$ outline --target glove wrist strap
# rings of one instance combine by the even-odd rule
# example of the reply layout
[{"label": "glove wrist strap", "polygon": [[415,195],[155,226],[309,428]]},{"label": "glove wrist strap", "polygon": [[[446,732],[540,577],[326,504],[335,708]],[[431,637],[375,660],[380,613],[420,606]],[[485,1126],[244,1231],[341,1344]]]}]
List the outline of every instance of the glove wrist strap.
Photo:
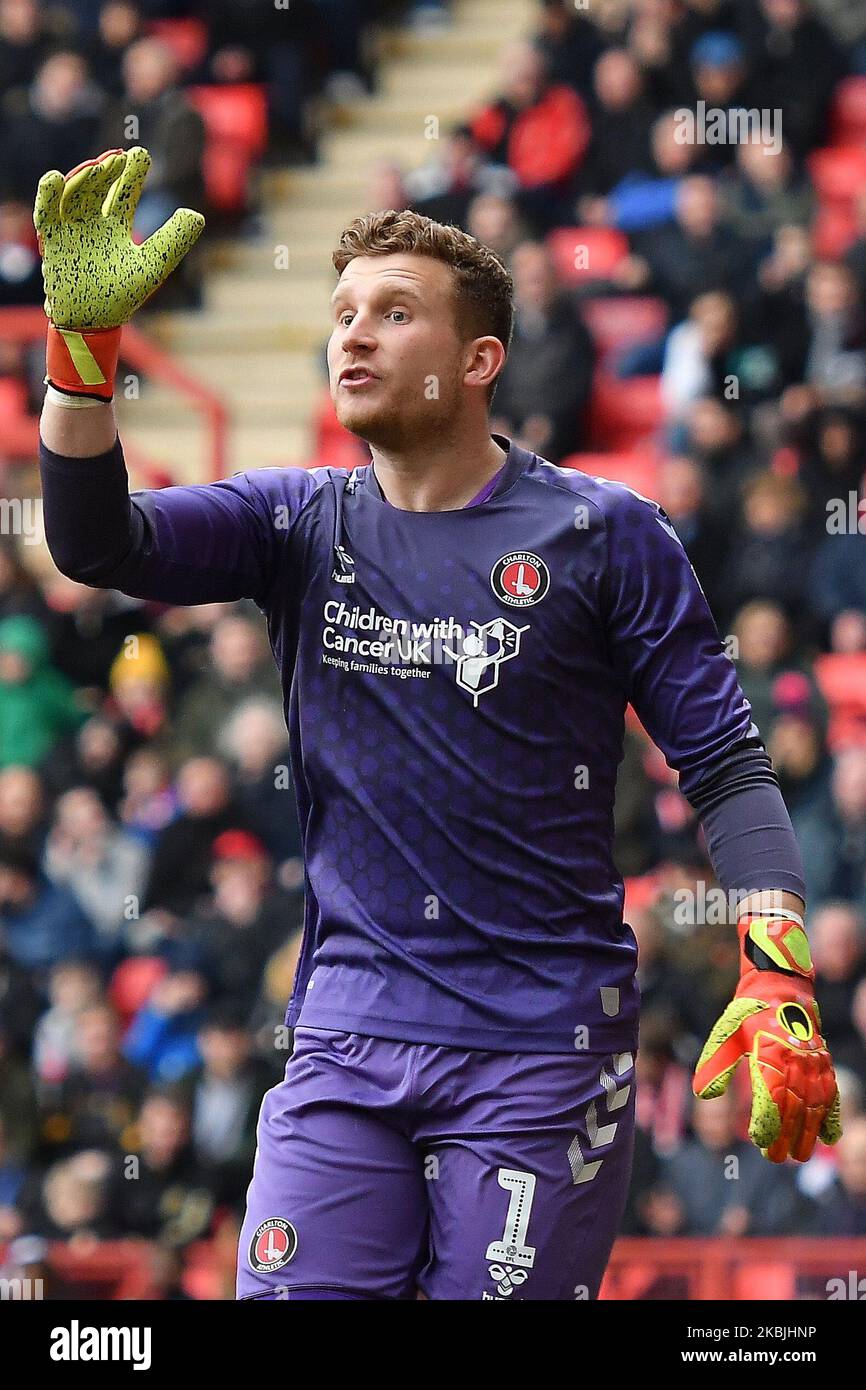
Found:
[{"label": "glove wrist strap", "polygon": [[753,970],[777,972],[797,976],[813,984],[815,975],[804,925],[797,914],[755,913],[746,914],[738,923],[741,954],[741,975]]},{"label": "glove wrist strap", "polygon": [[122,329],[118,328],[87,330],[61,329],[49,321],[46,351],[46,382],[58,390],[72,396],[83,396],[108,403],[113,397]]}]

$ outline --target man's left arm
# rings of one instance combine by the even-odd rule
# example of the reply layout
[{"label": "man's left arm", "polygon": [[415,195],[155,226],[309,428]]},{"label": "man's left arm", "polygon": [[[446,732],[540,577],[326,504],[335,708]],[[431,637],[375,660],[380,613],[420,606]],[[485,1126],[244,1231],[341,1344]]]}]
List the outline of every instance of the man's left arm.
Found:
[{"label": "man's left arm", "polygon": [[638,716],[679,776],[681,790],[698,812],[713,867],[722,889],[737,900],[741,977],[734,997],[714,1027],[699,1059],[693,1085],[698,1097],[720,1096],[742,1058],[747,1056],[753,1097],[749,1135],[771,1161],[809,1158],[817,1138],[833,1144],[841,1134],[838,1090],[814,995],[814,975],[804,923],[805,887],[800,852],[772,765],[694,572],[667,516],[655,503],[620,488],[608,512],[608,559],[605,588],[606,616],[612,658]]}]

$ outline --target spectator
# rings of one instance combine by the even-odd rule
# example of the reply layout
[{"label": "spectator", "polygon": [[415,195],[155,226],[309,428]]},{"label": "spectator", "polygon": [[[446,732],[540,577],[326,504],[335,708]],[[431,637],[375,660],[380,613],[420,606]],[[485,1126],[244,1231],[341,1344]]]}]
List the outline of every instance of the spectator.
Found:
[{"label": "spectator", "polygon": [[754,475],[744,486],[743,519],[735,552],[729,552],[721,581],[725,596],[723,615],[754,599],[764,598],[776,603],[790,614],[799,609],[803,602],[807,577],[804,566],[805,536],[803,525],[805,498],[802,490],[794,480],[769,472]]},{"label": "spectator", "polygon": [[288,860],[297,861],[289,867],[298,883],[297,869],[302,855],[301,837],[295,806],[295,794],[291,775],[285,722],[280,704],[265,697],[253,697],[238,706],[227,722],[220,738],[220,750],[233,768],[237,803],[247,821],[261,837],[272,859],[282,868]]},{"label": "spectator", "polygon": [[583,434],[583,412],[589,396],[593,364],[593,349],[589,333],[566,296],[559,289],[549,252],[539,244],[525,243],[514,254],[515,309],[513,342],[497,387],[495,410],[499,428],[518,437],[525,446],[555,461],[580,447]]},{"label": "spectator", "polygon": [[87,1237],[89,1241],[104,1239],[116,1234],[116,1230],[108,1214],[107,1189],[110,1166],[107,1156],[98,1150],[80,1152],[53,1165],[46,1174],[35,1207],[29,1214],[29,1230],[49,1240],[70,1242],[76,1238]]},{"label": "spectator", "polygon": [[14,542],[6,536],[0,536],[0,620],[13,616],[27,615],[42,621],[46,615],[46,606],[39,587],[23,562]]},{"label": "spectator", "polygon": [[0,0],[0,93],[4,94],[19,85],[26,86],[32,82],[39,66],[47,56],[51,39],[45,28],[45,18],[36,0]]},{"label": "spectator", "polygon": [[124,922],[138,916],[139,901],[147,870],[147,855],[143,845],[111,822],[103,804],[93,790],[81,787],[71,789],[60,798],[55,809],[54,825],[47,840],[44,865],[47,876],[55,883],[71,891],[99,932],[108,951],[112,945],[118,945]]},{"label": "spectator", "polygon": [[14,1055],[10,1047],[11,1039],[0,1024],[0,1127],[2,1131],[3,1150],[8,1158],[16,1163],[25,1163],[32,1157],[37,1141],[37,1114],[35,1094],[31,1076],[26,1063]]},{"label": "spectator", "polygon": [[23,1188],[27,1175],[27,1171],[22,1157],[13,1153],[8,1143],[7,1128],[4,1117],[0,1113],[0,1239],[2,1239],[2,1213],[14,1207]]},{"label": "spectator", "polygon": [[728,1237],[790,1234],[797,1226],[799,1203],[791,1169],[770,1166],[753,1144],[737,1137],[735,1119],[737,1101],[732,1088],[715,1100],[694,1102],[692,1116],[694,1135],[663,1163],[661,1181],[676,1202],[679,1218],[672,1234]]},{"label": "spectator", "polygon": [[866,1118],[860,1116],[848,1125],[839,1144],[839,1159],[838,1177],[822,1201],[818,1218],[818,1229],[821,1234],[840,1237],[866,1237]]},{"label": "spectator", "polygon": [[[701,103],[713,122],[713,142],[707,141],[705,160],[710,169],[729,164],[733,158],[740,138],[738,122],[741,111],[755,106],[749,93],[744,49],[737,35],[722,29],[705,32],[695,43],[690,54],[690,70],[696,104]],[[781,137],[780,132],[773,132],[778,141]]]},{"label": "spectator", "polygon": [[665,348],[661,387],[669,421],[674,424],[683,420],[693,402],[711,396],[724,396],[736,381],[734,352],[738,328],[736,308],[731,296],[717,291],[709,291],[698,296],[690,306],[688,318],[673,329],[668,337]]},{"label": "spectator", "polygon": [[255,1150],[255,1127],[262,1095],[269,1085],[268,1071],[251,1056],[252,1039],[242,1022],[241,1012],[231,1006],[212,1010],[202,1025],[197,1039],[203,1065],[188,1078],[192,1119],[192,1142],[199,1166],[219,1202],[236,1202],[241,1200],[248,1184]]},{"label": "spectator", "polygon": [[210,1223],[213,1212],[213,1198],[200,1173],[191,1144],[189,1109],[182,1099],[167,1091],[153,1091],[144,1100],[138,1121],[137,1167],[135,1181],[129,1179],[127,1164],[116,1164],[109,1185],[107,1205],[118,1228],[126,1233],[157,1241],[170,1248],[182,1248],[203,1235]]},{"label": "spectator", "polygon": [[0,925],[0,1037],[5,1038],[5,1045],[10,1052],[24,1058],[29,1054],[33,1030],[40,1011],[41,1004],[32,983],[30,974],[12,958],[5,945],[2,925]]},{"label": "spectator", "polygon": [[144,1073],[121,1054],[119,1021],[113,1009],[106,1002],[98,1001],[80,1010],[76,1017],[76,1056],[66,1076],[56,1085],[44,1088],[41,1100],[43,1142],[49,1152],[68,1152],[91,1148],[113,1150],[126,1147],[130,1141],[131,1129],[145,1085]]},{"label": "spectator", "polygon": [[816,541],[826,535],[833,511],[841,499],[847,509],[850,493],[859,498],[866,470],[862,422],[852,410],[839,407],[828,407],[807,418],[798,472],[798,476],[809,497],[809,524]]},{"label": "spectator", "polygon": [[470,204],[467,216],[467,229],[475,238],[491,248],[510,269],[514,252],[519,244],[526,240],[526,227],[521,219],[514,199],[495,193],[484,193],[475,197]]},{"label": "spectator", "polygon": [[779,675],[796,665],[792,655],[793,634],[790,621],[780,605],[764,600],[755,600],[736,612],[733,623],[734,646],[740,683],[750,703],[756,723],[761,730],[769,730],[775,718],[774,685]]},{"label": "spectator", "polygon": [[809,315],[810,333],[805,370],[805,382],[812,387],[816,402],[863,400],[866,387],[866,320],[853,273],[843,264],[819,261],[809,272],[806,282],[806,303]]},{"label": "spectator", "polygon": [[105,707],[118,722],[126,739],[131,743],[154,737],[162,732],[167,721],[170,684],[170,672],[159,642],[152,635],[133,633],[124,641],[124,645],[112,664],[109,674],[110,698]]},{"label": "spectator", "polygon": [[655,1008],[647,1006],[641,981],[642,995],[644,999],[640,1048],[636,1058],[636,1124],[651,1138],[654,1154],[663,1157],[675,1152],[683,1140],[691,1109],[691,1073],[676,1057],[674,1043],[676,1032],[676,1017],[655,1013]]},{"label": "spectator", "polygon": [[649,174],[652,169],[650,138],[654,111],[645,98],[641,70],[631,54],[625,49],[612,48],[603,53],[594,65],[593,80],[596,109],[592,121],[592,135],[586,161],[580,173],[581,184],[587,193],[605,197],[627,177],[636,173]]},{"label": "spectator", "polygon": [[200,1063],[197,1037],[207,995],[207,983],[202,974],[194,969],[179,969],[160,979],[144,1007],[135,1015],[123,1045],[127,1057],[146,1072],[153,1082],[169,1084],[178,1081]]},{"label": "spectator", "polygon": [[44,778],[51,793],[55,795],[64,789],[76,785],[93,791],[110,811],[114,811],[121,794],[124,763],[135,740],[132,730],[115,718],[110,718],[100,713],[92,715],[79,729],[72,740],[66,739],[60,744],[44,767]]},{"label": "spectator", "polygon": [[[853,1037],[848,1043],[843,1042],[837,1046],[834,1055],[834,1064],[838,1072],[843,1071],[855,1078],[859,1090],[861,1114],[863,1096],[866,1091],[866,976],[859,981],[854,990],[851,1009],[851,1021],[853,1025]],[[843,1130],[848,1128],[847,1117],[843,1112]]]},{"label": "spectator", "polygon": [[188,938],[202,954],[219,999],[230,999],[245,1016],[250,1017],[258,995],[265,963],[302,924],[298,901],[275,889],[272,880],[272,866],[263,845],[254,836],[242,831],[228,831],[219,836],[213,844],[212,896],[191,919],[187,928]]},{"label": "spectator", "polygon": [[78,1040],[79,1022],[82,1014],[100,1003],[102,991],[100,977],[93,966],[84,962],[68,961],[56,965],[51,972],[48,993],[51,1006],[41,1015],[33,1039],[33,1063],[35,1072],[43,1086],[50,1087],[58,1085],[66,1080],[71,1070],[81,1064],[81,1053]]},{"label": "spectator", "polygon": [[473,139],[472,130],[467,126],[458,126],[446,136],[441,153],[434,161],[406,176],[405,184],[410,206],[417,211],[438,221],[466,227],[470,203],[475,196],[487,192],[508,196],[514,192],[517,182],[515,174],[504,165],[495,165],[485,161]]},{"label": "spectator", "polygon": [[708,499],[706,474],[699,463],[691,457],[680,455],[664,459],[659,470],[657,499],[671,521],[694,567],[711,607],[715,610],[720,573],[727,544],[727,536]]},{"label": "spectator", "polygon": [[771,250],[773,239],[781,228],[790,226],[809,227],[815,212],[815,198],[810,183],[801,169],[797,169],[789,149],[783,146],[775,150],[762,143],[745,142],[736,147],[736,171],[729,174],[721,187],[722,211],[725,223],[741,241],[757,245],[768,254]]},{"label": "spectator", "polygon": [[[583,197],[578,202],[577,213],[580,220],[591,224],[608,225],[635,236],[664,226],[674,221],[681,181],[688,175],[696,161],[696,145],[680,139],[676,112],[666,112],[656,118],[650,130],[651,167],[646,174],[633,169],[613,187],[607,197]],[[623,284],[623,288],[640,288],[639,273],[645,280],[646,270],[641,263],[629,272],[634,283]]]},{"label": "spectator", "polygon": [[30,209],[24,203],[11,200],[0,203],[0,308],[41,304],[44,297],[40,261],[34,239]]},{"label": "spectator", "polygon": [[31,851],[38,857],[41,853],[45,832],[45,814],[42,782],[38,774],[30,768],[13,765],[0,772],[0,838],[8,843],[17,844]]},{"label": "spectator", "polygon": [[761,104],[772,110],[780,108],[785,140],[795,153],[801,154],[822,142],[830,93],[843,70],[837,47],[821,19],[816,16],[804,0],[760,0],[757,5],[746,7],[742,13],[755,90],[761,94]]},{"label": "spectator", "polygon": [[233,804],[229,780],[225,766],[213,758],[195,758],[183,765],[176,784],[181,813],[164,828],[158,837],[145,896],[145,908],[156,907],[179,915],[187,912],[208,888],[213,843],[222,832],[231,828],[245,828],[242,816]]},{"label": "spectator", "polygon": [[131,143],[146,146],[153,161],[136,213],[135,226],[137,233],[143,240],[164,223],[179,206],[198,208],[204,203],[203,173],[204,129],[202,118],[190,105],[178,84],[179,74],[177,60],[171,49],[157,38],[143,38],[132,44],[123,54],[124,93],[107,114],[101,143],[108,148],[129,143],[129,136],[123,122],[130,111],[137,117],[137,131]]},{"label": "spectator", "polygon": [[740,294],[751,270],[749,251],[732,234],[723,228],[717,187],[711,179],[702,175],[680,180],[675,193],[675,216],[670,225],[660,228],[640,242],[641,254],[647,265],[647,289],[663,296],[672,307],[674,318],[684,315],[694,298],[710,290],[730,290],[736,281]]},{"label": "spectator", "polygon": [[46,587],[52,612],[50,629],[54,664],[74,683],[102,694],[108,690],[112,665],[120,652],[129,660],[131,648],[124,642],[130,632],[141,632],[149,624],[140,604],[112,591],[95,589],[57,574]]},{"label": "spectator", "polygon": [[59,51],[44,59],[28,89],[6,101],[8,122],[2,144],[3,161],[0,182],[4,195],[30,206],[35,188],[44,171],[52,168],[71,169],[92,153],[99,143],[98,135],[103,103],[102,93],[90,82],[86,61],[74,51]]},{"label": "spectator", "polygon": [[143,36],[144,30],[141,7],[132,0],[109,0],[99,7],[97,34],[89,41],[87,52],[90,68],[101,89],[114,99],[120,99],[123,94],[123,56],[126,49]]},{"label": "spectator", "polygon": [[121,822],[129,832],[149,848],[155,844],[161,831],[177,816],[179,803],[175,789],[172,785],[167,762],[154,748],[143,747],[130,756],[124,768],[123,795],[118,811]]},{"label": "spectator", "polygon": [[41,978],[41,973],[60,961],[92,955],[96,949],[94,928],[71,893],[49,882],[40,875],[37,861],[30,851],[21,846],[0,843],[0,926],[8,953],[14,962]]},{"label": "spectator", "polygon": [[276,669],[262,629],[247,617],[236,614],[224,618],[216,625],[211,636],[209,668],[180,700],[172,736],[172,750],[177,762],[213,754],[217,749],[221,732],[238,707],[252,697],[269,694],[279,701],[280,692]]},{"label": "spectator", "polygon": [[685,412],[683,446],[704,468],[709,481],[709,500],[716,514],[732,529],[732,518],[738,511],[742,484],[756,468],[750,439],[735,403],[719,397],[707,396],[695,401]]},{"label": "spectator", "polygon": [[811,918],[809,934],[816,973],[816,993],[820,1001],[824,1035],[831,1049],[837,1044],[844,1046],[857,1040],[852,1017],[854,997],[858,986],[866,973],[866,950],[864,946],[864,927],[862,915],[847,901],[831,901],[823,903]]},{"label": "spectator", "polygon": [[84,720],[84,712],[77,702],[73,688],[49,663],[48,641],[44,630],[35,619],[23,615],[0,620],[0,768],[16,765],[38,767],[53,749],[63,734],[76,728]]},{"label": "spectator", "polygon": [[866,904],[866,747],[853,747],[842,751],[837,755],[832,784],[833,800],[835,809],[836,859],[833,877],[833,893],[840,897]]},{"label": "spectator", "polygon": [[541,13],[538,20],[536,43],[552,82],[556,84],[563,83],[573,87],[583,96],[589,96],[594,65],[604,46],[604,40],[597,26],[587,16],[580,14],[569,0],[541,0]]},{"label": "spectator", "polygon": [[547,230],[564,204],[569,184],[585,156],[590,134],[589,120],[584,103],[573,89],[550,81],[542,54],[530,43],[520,42],[506,48],[502,58],[502,96],[476,114],[472,122],[472,135],[480,149],[489,157],[512,168],[520,184],[519,200],[523,211],[540,232]]},{"label": "spectator", "polygon": [[789,671],[777,677],[772,686],[773,722],[762,730],[803,856],[809,903],[815,904],[825,900],[832,892],[835,855],[831,785],[832,763],[825,746],[820,717],[815,707],[814,691],[804,673]]},{"label": "spectator", "polygon": [[815,552],[809,583],[810,606],[817,617],[829,627],[843,612],[852,611],[866,615],[866,535],[859,530],[859,520],[856,529],[846,525],[842,531],[835,529],[825,536]]}]

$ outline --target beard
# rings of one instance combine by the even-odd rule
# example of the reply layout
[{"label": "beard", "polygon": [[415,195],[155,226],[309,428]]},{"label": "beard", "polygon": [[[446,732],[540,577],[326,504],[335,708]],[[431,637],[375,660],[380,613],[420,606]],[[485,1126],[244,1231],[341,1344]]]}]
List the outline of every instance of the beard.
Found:
[{"label": "beard", "polygon": [[395,393],[382,393],[382,399],[366,399],[336,390],[333,396],[338,421],[346,429],[370,445],[386,451],[401,452],[416,446],[419,440],[432,435],[439,439],[448,434],[459,410],[460,394],[457,381],[447,382],[439,378],[437,382],[438,396],[429,399],[423,387],[416,392],[405,388]]}]

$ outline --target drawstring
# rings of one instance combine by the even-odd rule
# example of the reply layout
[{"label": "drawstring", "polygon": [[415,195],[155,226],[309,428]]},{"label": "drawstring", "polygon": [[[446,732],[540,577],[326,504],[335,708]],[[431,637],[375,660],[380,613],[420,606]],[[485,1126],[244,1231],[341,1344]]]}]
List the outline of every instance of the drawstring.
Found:
[{"label": "drawstring", "polygon": [[344,494],[347,488],[353,492],[358,480],[354,472],[348,478],[342,474],[339,478],[331,474],[331,480],[335,496],[335,515],[333,545],[334,563],[332,578],[335,582],[347,584],[355,582],[355,561],[343,545],[343,520],[342,513]]}]

